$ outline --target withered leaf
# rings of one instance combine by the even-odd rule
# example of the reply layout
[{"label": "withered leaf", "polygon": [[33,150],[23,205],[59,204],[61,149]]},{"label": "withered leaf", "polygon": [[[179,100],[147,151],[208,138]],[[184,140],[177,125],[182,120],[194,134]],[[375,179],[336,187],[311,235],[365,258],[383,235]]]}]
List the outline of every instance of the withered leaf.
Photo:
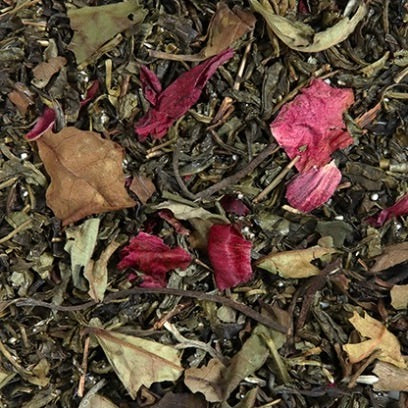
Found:
[{"label": "withered leaf", "polygon": [[80,130],[73,127],[67,127],[58,133],[46,132],[37,142],[40,156],[51,179],[51,183],[48,188],[46,194],[47,205],[51,208],[57,217],[61,219],[64,225],[77,221],[89,215],[131,207],[135,205],[134,201],[129,197],[124,186],[125,178],[122,169],[123,152],[121,147],[112,141],[103,139],[100,135],[94,132]]},{"label": "withered leaf", "polygon": [[225,2],[221,1],[217,3],[217,9],[210,22],[207,34],[208,38],[207,45],[200,53],[193,55],[167,54],[167,53],[152,51],[151,55],[161,58],[182,61],[201,61],[216,55],[225,50],[235,43],[241,37],[248,32],[254,29],[256,21],[255,15],[235,5],[231,10]]},{"label": "withered leaf", "polygon": [[346,40],[366,14],[367,8],[363,2],[352,17],[343,17],[333,26],[316,33],[312,27],[299,21],[292,21],[282,16],[276,15],[270,3],[266,0],[250,0],[250,3],[255,11],[261,14],[264,18],[268,26],[279,39],[292,49],[303,52],[319,52],[327,49]]},{"label": "withered leaf", "polygon": [[395,244],[384,247],[382,254],[375,258],[375,264],[371,267],[370,271],[373,273],[378,273],[382,271],[390,268],[394,266],[408,261],[408,242],[403,242],[405,243]]},{"label": "withered leaf", "polygon": [[319,274],[320,272],[319,268],[318,268],[310,262],[330,254],[337,253],[336,249],[318,246],[314,246],[306,249],[279,252],[268,255],[258,260],[256,264],[259,267],[273,273],[277,273],[284,278],[290,278],[294,279],[305,278]]},{"label": "withered leaf", "polygon": [[373,372],[380,380],[374,384],[374,391],[393,391],[408,392],[408,370],[406,369],[395,367],[394,365],[386,363],[380,361],[376,363]]},{"label": "withered leaf", "polygon": [[68,10],[68,15],[74,35],[69,46],[70,50],[74,52],[78,64],[81,64],[89,60],[96,51],[105,43],[119,33],[124,31],[134,25],[142,22],[147,12],[141,8],[137,0],[130,0],[130,1],[94,7],[84,7],[77,9]]},{"label": "withered leaf", "polygon": [[399,341],[381,322],[373,318],[365,312],[364,317],[361,317],[356,311],[354,314],[349,320],[362,337],[370,338],[359,343],[353,344],[349,343],[342,346],[348,355],[350,362],[354,364],[363,360],[368,357],[374,352],[378,350],[379,353],[377,357],[380,361],[387,362],[401,368],[406,368],[407,366],[401,354]]},{"label": "withered leaf", "polygon": [[60,70],[67,62],[67,58],[60,56],[55,57],[51,57],[47,62],[43,62],[34,67],[32,71],[34,76],[32,83],[34,85],[38,88],[44,88],[48,83],[54,74],[60,71]]},{"label": "withered leaf", "polygon": [[93,327],[89,330],[96,338],[98,342],[103,349],[107,358],[121,381],[134,400],[141,385],[148,387],[154,382],[167,381],[174,381],[178,379],[183,371],[180,361],[179,351],[173,347],[149,340],[102,329]]},{"label": "withered leaf", "polygon": [[401,310],[408,309],[408,285],[394,285],[391,290],[390,292],[391,298],[391,304],[393,308],[397,310]]},{"label": "withered leaf", "polygon": [[130,190],[138,197],[142,204],[146,204],[149,199],[156,191],[155,186],[151,179],[142,175],[135,175],[129,187]]},{"label": "withered leaf", "polygon": [[259,325],[254,330],[252,334],[244,344],[240,351],[232,358],[228,366],[224,366],[222,363],[215,359],[211,360],[206,367],[187,369],[185,375],[185,385],[193,392],[200,392],[204,394],[207,401],[212,402],[225,401],[231,393],[243,379],[252,374],[264,364],[269,354],[269,349],[262,338],[271,336],[270,331],[263,326]]},{"label": "withered leaf", "polygon": [[150,408],[192,408],[190,407],[199,408],[206,408],[207,404],[201,396],[188,393],[177,393],[167,392],[159,402]]}]

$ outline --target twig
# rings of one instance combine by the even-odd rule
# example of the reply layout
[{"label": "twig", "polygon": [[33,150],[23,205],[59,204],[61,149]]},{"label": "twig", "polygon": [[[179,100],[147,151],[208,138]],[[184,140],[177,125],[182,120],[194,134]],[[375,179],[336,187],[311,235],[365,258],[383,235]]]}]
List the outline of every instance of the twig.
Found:
[{"label": "twig", "polygon": [[15,303],[16,307],[28,306],[39,307],[43,307],[58,311],[65,311],[69,312],[83,310],[96,305],[100,306],[115,300],[133,295],[148,294],[160,294],[177,296],[188,297],[204,301],[208,301],[225,305],[268,327],[276,330],[282,333],[286,333],[286,329],[281,325],[269,317],[263,315],[246,305],[223,296],[210,294],[203,292],[178,289],[168,288],[147,288],[136,287],[112,293],[105,297],[103,303],[98,303],[90,301],[80,305],[70,306],[61,306],[29,298],[22,299]]},{"label": "twig", "polygon": [[9,240],[21,231],[31,224],[32,220],[30,219],[21,224],[8,234],[7,235],[0,239],[0,244],[4,244],[3,243],[8,241]]},{"label": "twig", "polygon": [[85,340],[82,364],[82,373],[79,381],[78,392],[78,396],[82,398],[84,396],[86,375],[88,364],[89,345],[90,343],[90,336],[87,336]]},{"label": "twig", "polygon": [[194,196],[201,199],[208,198],[215,193],[223,189],[236,183],[241,179],[247,175],[251,173],[269,156],[274,153],[278,151],[280,147],[275,145],[271,144],[260,153],[250,162],[243,168],[236,173],[230,176],[225,178],[219,182],[200,192]]},{"label": "twig", "polygon": [[299,160],[301,156],[296,156],[295,158],[291,160],[272,182],[261,192],[254,198],[253,203],[257,203],[263,200],[273,189],[277,187],[287,174],[292,168]]},{"label": "twig", "polygon": [[173,167],[173,171],[177,182],[184,195],[190,199],[194,200],[196,197],[194,194],[189,191],[182,178],[179,172],[179,154],[180,150],[179,148],[179,144],[177,144],[176,147],[173,152],[173,162],[172,160]]}]

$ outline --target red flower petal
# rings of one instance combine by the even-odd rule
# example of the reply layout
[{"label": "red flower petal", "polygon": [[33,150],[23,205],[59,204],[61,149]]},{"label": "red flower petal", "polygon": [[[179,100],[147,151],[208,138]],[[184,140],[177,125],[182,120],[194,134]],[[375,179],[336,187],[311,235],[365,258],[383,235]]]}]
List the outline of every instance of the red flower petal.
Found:
[{"label": "red flower petal", "polygon": [[138,135],[140,141],[144,141],[150,133],[154,139],[160,139],[166,134],[168,129],[175,121],[186,113],[198,100],[204,87],[219,66],[223,64],[233,56],[233,50],[229,49],[207,60],[181,75],[169,86],[157,95],[149,92],[158,89],[152,80],[152,76],[147,77],[147,70],[142,71],[142,75],[145,75],[151,86],[148,93],[146,87],[146,98],[153,101],[155,106],[148,111],[147,114],[138,121],[135,126],[135,131]]},{"label": "red flower petal", "polygon": [[214,224],[210,229],[208,243],[208,252],[209,258],[214,269],[215,279],[217,287],[221,290],[233,287],[250,279],[252,275],[250,256],[252,244],[244,239],[240,233],[231,225],[225,224]]},{"label": "red flower petal", "polygon": [[367,219],[367,222],[376,227],[382,226],[385,222],[394,217],[408,214],[408,193],[401,198],[392,206],[388,208],[383,210],[378,214]]},{"label": "red flower petal", "polygon": [[54,125],[56,116],[54,110],[46,107],[41,117],[38,118],[34,126],[31,131],[30,131],[24,136],[26,140],[32,141],[37,139],[41,137],[47,130],[52,129],[53,125]]},{"label": "red flower petal", "polygon": [[161,238],[140,232],[136,237],[132,238],[129,245],[124,248],[121,252],[122,259],[117,266],[120,270],[129,267],[134,267],[150,276],[145,277],[145,285],[152,287],[151,285],[162,286],[166,285],[165,277],[167,272],[176,268],[186,269],[191,262],[191,258],[190,254],[180,247],[171,249],[168,245],[165,244]]},{"label": "red flower petal", "polygon": [[238,199],[231,195],[226,195],[219,201],[226,212],[235,214],[239,216],[245,216],[249,214],[250,213],[250,209],[239,199]]},{"label": "red flower petal", "polygon": [[182,225],[182,223],[174,217],[173,213],[169,210],[160,210],[158,213],[159,217],[166,221],[173,227],[177,234],[184,235],[190,235],[190,231]]},{"label": "red flower petal", "polygon": [[158,96],[162,90],[161,84],[155,73],[146,67],[142,65],[140,73],[140,81],[141,79],[143,93],[145,97],[151,105],[155,106],[157,101]]},{"label": "red flower petal", "polygon": [[81,108],[87,105],[96,95],[99,89],[99,82],[98,80],[94,80],[91,85],[87,90],[86,95],[84,100],[80,101],[80,106]]},{"label": "red flower petal", "polygon": [[277,141],[285,150],[288,156],[292,159],[298,155],[302,156],[296,164],[296,168],[301,172],[309,170],[315,166],[319,167],[328,163],[331,159],[331,155],[336,149],[344,148],[353,143],[353,140],[346,129],[342,116],[344,111],[354,102],[354,97],[351,89],[339,89],[331,87],[322,80],[314,80],[308,88],[303,89],[301,94],[296,97],[292,102],[284,106],[270,126],[273,135]]},{"label": "red flower petal", "polygon": [[303,212],[309,212],[322,205],[332,196],[341,180],[342,177],[341,173],[334,163],[330,163],[318,169],[314,168],[300,174],[294,178],[292,182],[287,186],[286,197],[291,206]]}]

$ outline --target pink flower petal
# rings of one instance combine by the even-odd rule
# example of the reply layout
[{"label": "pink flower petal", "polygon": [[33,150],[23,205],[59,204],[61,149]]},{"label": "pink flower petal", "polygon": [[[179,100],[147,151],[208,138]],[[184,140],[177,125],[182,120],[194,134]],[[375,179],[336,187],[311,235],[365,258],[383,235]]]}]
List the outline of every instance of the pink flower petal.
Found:
[{"label": "pink flower petal", "polygon": [[81,108],[87,105],[96,95],[99,89],[99,82],[98,80],[94,80],[91,85],[87,90],[86,94],[85,99],[80,102],[80,106]]},{"label": "pink flower petal", "polygon": [[383,210],[378,214],[367,219],[367,222],[376,227],[382,226],[385,222],[394,217],[408,214],[408,193],[401,198],[392,206],[388,208]]},{"label": "pink flower petal", "polygon": [[335,191],[340,182],[342,177],[341,173],[334,163],[330,163],[318,169],[314,168],[300,174],[294,178],[292,182],[287,186],[286,197],[291,206],[303,212],[309,212],[320,206],[329,200]]},{"label": "pink flower petal", "polygon": [[252,271],[250,257],[252,244],[244,239],[240,233],[232,225],[224,224],[214,224],[210,229],[208,243],[208,252],[209,258],[214,269],[215,279],[217,287],[221,290],[233,287],[241,283],[246,282],[252,277]]},{"label": "pink flower petal", "polygon": [[156,95],[152,93],[157,91],[157,85],[147,70],[142,70],[142,75],[147,75],[142,81],[146,85],[148,79],[151,86],[144,88],[146,91],[146,98],[154,102],[154,107],[149,110],[135,125],[135,131],[138,135],[140,141],[144,141],[150,133],[154,139],[159,139],[163,137],[174,122],[188,111],[198,100],[205,85],[220,65],[232,58],[234,50],[228,49],[191,69],[180,76],[170,85],[163,91]]},{"label": "pink flower petal", "polygon": [[130,267],[134,267],[147,274],[144,282],[147,287],[153,287],[152,285],[160,286],[162,287],[166,285],[166,275],[168,271],[177,268],[186,269],[191,262],[191,258],[190,254],[180,247],[172,248],[165,244],[161,238],[141,232],[135,237],[129,243],[121,252],[122,259],[117,266],[120,270]]},{"label": "pink flower petal", "polygon": [[245,216],[249,214],[250,213],[250,209],[239,199],[238,199],[231,195],[226,195],[219,201],[226,212],[235,214],[239,216]]},{"label": "pink flower petal", "polygon": [[316,78],[308,88],[303,89],[301,94],[296,97],[292,102],[285,105],[270,126],[273,136],[291,159],[298,155],[302,156],[296,164],[296,168],[301,172],[309,170],[315,166],[319,167],[328,163],[331,159],[331,155],[335,150],[346,147],[354,142],[347,130],[342,117],[343,113],[354,101],[353,91],[349,89],[340,89],[331,87],[322,80]]},{"label": "pink flower petal", "polygon": [[41,117],[38,118],[34,126],[31,131],[30,131],[24,136],[26,140],[31,141],[36,140],[42,136],[45,132],[53,127],[55,122],[56,116],[54,110],[46,107]]},{"label": "pink flower petal", "polygon": [[161,93],[162,89],[161,83],[155,73],[146,67],[142,65],[140,72],[140,81],[141,79],[143,93],[145,97],[152,106],[156,105],[158,95]]}]

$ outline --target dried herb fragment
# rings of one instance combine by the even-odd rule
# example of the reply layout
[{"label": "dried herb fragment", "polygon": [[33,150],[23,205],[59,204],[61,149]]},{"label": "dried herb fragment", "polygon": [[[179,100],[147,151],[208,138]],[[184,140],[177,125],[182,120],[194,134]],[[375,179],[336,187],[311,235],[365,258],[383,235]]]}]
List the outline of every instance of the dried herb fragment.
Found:
[{"label": "dried herb fragment", "polygon": [[207,82],[215,72],[219,66],[223,64],[233,56],[233,50],[229,49],[209,59],[193,68],[181,75],[169,86],[158,94],[158,80],[152,72],[147,73],[147,68],[143,69],[144,83],[144,88],[147,92],[146,97],[152,103],[153,107],[135,124],[135,131],[138,136],[140,141],[145,141],[149,134],[155,139],[161,139],[176,120],[185,114],[198,100]]},{"label": "dried herb fragment", "polygon": [[215,279],[218,289],[222,290],[236,286],[241,283],[247,282],[252,277],[252,269],[250,259],[252,244],[244,239],[234,226],[226,224],[215,224],[210,228],[208,240],[208,254],[212,265],[214,269]]},{"label": "dried herb fragment", "polygon": [[57,217],[61,219],[64,225],[77,221],[88,215],[117,210],[134,206],[135,202],[129,197],[125,187],[125,179],[122,168],[123,150],[119,145],[109,140],[105,140],[96,132],[83,131],[70,126],[58,133],[46,132],[41,139],[37,140],[40,156],[51,179],[51,183],[46,192],[47,205],[51,208]]},{"label": "dried herb fragment", "polygon": [[226,212],[235,214],[239,216],[245,216],[249,214],[250,213],[250,209],[239,199],[231,195],[226,195],[219,201]]},{"label": "dried herb fragment", "polygon": [[329,200],[335,191],[340,182],[342,177],[341,173],[334,163],[334,161],[320,168],[313,168],[296,176],[289,184],[286,191],[286,198],[291,206],[303,212],[309,212],[317,208]]},{"label": "dried herb fragment", "polygon": [[26,140],[32,141],[36,140],[42,136],[43,134],[49,130],[51,130],[54,125],[56,117],[55,111],[53,109],[46,107],[41,117],[39,117],[31,131],[30,131],[24,136]]},{"label": "dried herb fragment", "polygon": [[165,244],[161,238],[143,232],[139,232],[139,234],[131,239],[130,244],[121,251],[121,260],[117,266],[120,270],[130,267],[134,267],[146,274],[141,286],[148,287],[166,287],[166,275],[168,271],[178,268],[186,269],[191,262],[191,258],[190,254],[180,247],[172,248]]},{"label": "dried herb fragment", "polygon": [[387,221],[392,218],[408,214],[408,193],[402,197],[392,206],[383,210],[378,214],[367,219],[367,222],[376,227],[380,227]]}]

